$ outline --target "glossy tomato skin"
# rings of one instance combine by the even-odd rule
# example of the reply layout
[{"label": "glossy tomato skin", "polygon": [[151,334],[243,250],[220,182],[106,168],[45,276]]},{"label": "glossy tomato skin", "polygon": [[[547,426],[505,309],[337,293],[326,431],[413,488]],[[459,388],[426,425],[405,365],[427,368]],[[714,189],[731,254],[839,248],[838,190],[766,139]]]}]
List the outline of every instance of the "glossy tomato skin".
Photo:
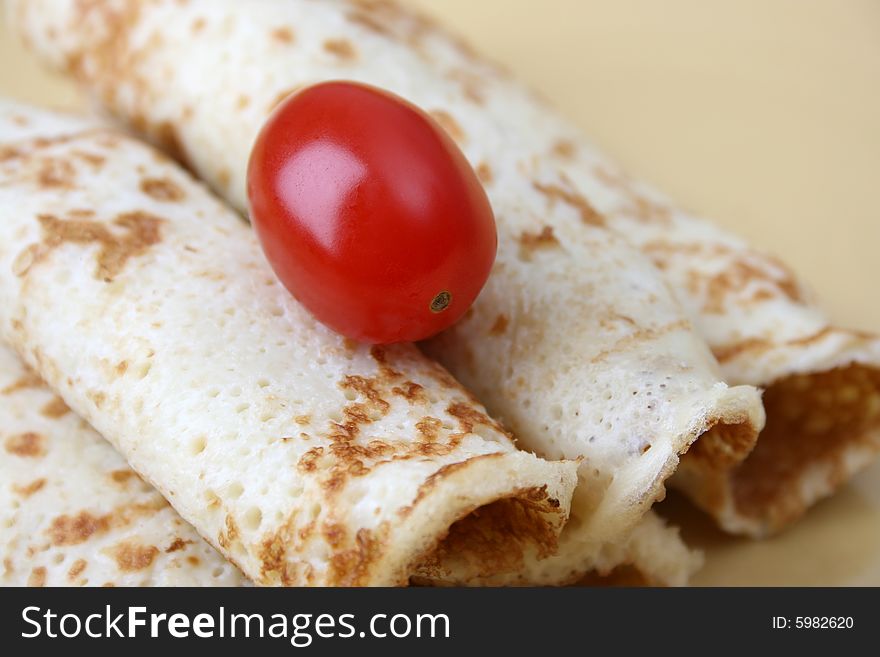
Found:
[{"label": "glossy tomato skin", "polygon": [[464,314],[485,284],[496,255],[497,239],[494,218],[488,198],[475,173],[452,139],[423,111],[389,92],[365,85],[342,81],[317,84],[291,95],[271,115],[254,144],[247,172],[251,219],[269,261],[282,283],[322,322],[347,337],[370,344],[422,340],[450,326]]}]

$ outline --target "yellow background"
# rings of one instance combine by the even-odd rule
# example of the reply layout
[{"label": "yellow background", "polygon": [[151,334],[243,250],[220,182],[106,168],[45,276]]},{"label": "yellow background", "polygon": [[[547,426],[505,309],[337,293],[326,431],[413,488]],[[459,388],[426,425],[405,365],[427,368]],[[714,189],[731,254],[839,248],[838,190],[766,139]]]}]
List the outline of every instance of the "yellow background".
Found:
[{"label": "yellow background", "polygon": [[[780,255],[812,283],[839,324],[880,331],[880,305],[876,288],[880,279],[880,105],[880,0],[407,0],[426,9],[538,89],[631,172],[657,185],[685,206],[743,234],[756,245]],[[724,538],[675,498],[663,505],[672,516],[686,523],[686,537],[707,549],[708,561],[696,584],[880,584],[880,465],[862,475],[839,495],[815,508],[804,521],[780,537],[759,543]],[[30,101],[73,107],[82,103],[70,85],[48,74],[23,52],[0,22],[0,93]]]}]

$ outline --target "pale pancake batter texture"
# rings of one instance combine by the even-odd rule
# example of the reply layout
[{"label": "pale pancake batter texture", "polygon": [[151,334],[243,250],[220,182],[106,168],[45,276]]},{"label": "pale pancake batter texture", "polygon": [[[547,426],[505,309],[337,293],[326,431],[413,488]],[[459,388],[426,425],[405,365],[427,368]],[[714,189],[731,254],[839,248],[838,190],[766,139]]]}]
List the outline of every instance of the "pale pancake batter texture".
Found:
[{"label": "pale pancake batter texture", "polygon": [[141,480],[111,446],[79,417],[6,347],[0,346],[0,541],[0,586],[239,586],[248,580],[200,537],[153,488]]}]

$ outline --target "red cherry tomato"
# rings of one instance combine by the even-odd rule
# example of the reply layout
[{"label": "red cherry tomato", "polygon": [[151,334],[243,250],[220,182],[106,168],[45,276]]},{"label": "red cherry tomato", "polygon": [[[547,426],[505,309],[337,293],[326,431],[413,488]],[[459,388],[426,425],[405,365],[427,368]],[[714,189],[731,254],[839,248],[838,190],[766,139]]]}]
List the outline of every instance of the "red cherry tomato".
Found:
[{"label": "red cherry tomato", "polygon": [[494,218],[487,196],[470,165],[450,137],[424,111],[388,92],[361,84],[339,81],[314,85],[292,95],[276,109],[258,135],[250,158],[247,183],[251,217],[265,253],[278,278],[320,321],[345,336],[372,344],[422,340],[450,326],[465,313],[484,285],[496,255],[497,239]]}]

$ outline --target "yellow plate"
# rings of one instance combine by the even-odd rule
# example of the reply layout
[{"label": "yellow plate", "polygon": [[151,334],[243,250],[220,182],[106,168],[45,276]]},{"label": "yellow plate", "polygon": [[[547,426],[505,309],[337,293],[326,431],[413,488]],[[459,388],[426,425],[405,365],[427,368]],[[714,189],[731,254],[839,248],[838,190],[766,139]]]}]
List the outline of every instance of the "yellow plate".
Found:
[{"label": "yellow plate", "polygon": [[[880,330],[880,305],[876,288],[880,278],[880,113],[880,4],[874,0],[742,0],[726,2],[695,0],[447,0],[411,0],[463,34],[477,47],[525,79],[582,126],[602,148],[619,159],[631,173],[651,181],[687,207],[739,232],[759,247],[780,255],[813,284],[838,323],[867,330]],[[707,551],[707,565],[694,582],[701,585],[880,585],[880,464],[861,475],[835,497],[815,507],[803,521],[779,537],[759,542],[724,537],[678,497],[664,502],[660,509],[685,527],[684,537]],[[20,48],[0,22],[0,94],[64,108],[83,105],[70,85],[47,74]]]}]

